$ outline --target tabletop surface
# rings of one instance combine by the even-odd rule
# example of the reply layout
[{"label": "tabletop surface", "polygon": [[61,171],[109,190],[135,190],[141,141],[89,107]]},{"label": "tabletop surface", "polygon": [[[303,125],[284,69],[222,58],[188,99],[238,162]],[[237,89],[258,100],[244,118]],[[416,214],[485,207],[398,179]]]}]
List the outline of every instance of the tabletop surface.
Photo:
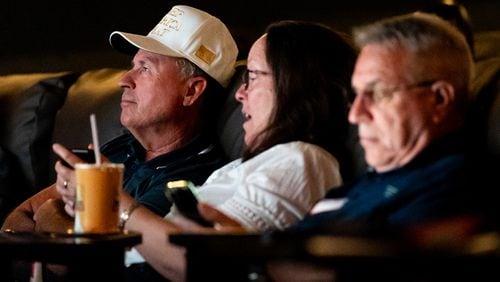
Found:
[{"label": "tabletop surface", "polygon": [[92,257],[110,258],[122,257],[126,249],[134,246],[142,242],[142,234],[135,232],[125,232],[109,234],[64,234],[50,233],[28,232],[0,232],[0,250],[3,258],[29,260],[33,259],[37,260],[57,262],[58,261],[77,261]]},{"label": "tabletop surface", "polygon": [[18,245],[27,244],[64,244],[68,245],[77,244],[87,244],[106,243],[113,242],[117,244],[122,244],[126,245],[131,244],[137,244],[141,242],[142,238],[141,233],[126,231],[125,232],[121,232],[106,234],[84,234],[56,233],[34,232],[0,232],[0,245],[11,244],[20,244]]}]

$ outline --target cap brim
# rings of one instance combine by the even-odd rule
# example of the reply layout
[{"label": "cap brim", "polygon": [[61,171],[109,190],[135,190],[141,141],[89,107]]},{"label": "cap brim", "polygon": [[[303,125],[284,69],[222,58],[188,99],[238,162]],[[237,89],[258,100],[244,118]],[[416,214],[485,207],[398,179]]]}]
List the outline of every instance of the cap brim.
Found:
[{"label": "cap brim", "polygon": [[184,57],[184,55],[174,50],[154,39],[146,36],[128,33],[116,31],[110,35],[109,40],[112,47],[121,52],[126,54],[133,55],[140,49],[155,53],[175,57]]}]

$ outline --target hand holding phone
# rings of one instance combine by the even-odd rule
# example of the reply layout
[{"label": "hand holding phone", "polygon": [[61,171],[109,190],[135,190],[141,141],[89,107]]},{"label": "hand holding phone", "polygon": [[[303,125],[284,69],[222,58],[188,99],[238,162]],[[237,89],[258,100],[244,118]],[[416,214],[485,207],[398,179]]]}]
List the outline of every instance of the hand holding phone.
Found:
[{"label": "hand holding phone", "polygon": [[174,203],[177,208],[183,215],[192,220],[193,220],[203,226],[212,227],[213,223],[207,221],[200,215],[198,211],[197,206],[198,201],[196,195],[196,188],[192,182],[184,180],[178,180],[176,181],[171,181],[167,183],[165,191],[165,195],[170,201]]},{"label": "hand holding phone", "polygon": [[[88,163],[95,163],[95,155],[93,150],[91,149],[87,149],[73,148],[75,149],[71,149],[71,152],[77,156],[82,160]],[[63,165],[69,168],[73,168],[74,167],[61,158],[59,158],[59,159]]]}]

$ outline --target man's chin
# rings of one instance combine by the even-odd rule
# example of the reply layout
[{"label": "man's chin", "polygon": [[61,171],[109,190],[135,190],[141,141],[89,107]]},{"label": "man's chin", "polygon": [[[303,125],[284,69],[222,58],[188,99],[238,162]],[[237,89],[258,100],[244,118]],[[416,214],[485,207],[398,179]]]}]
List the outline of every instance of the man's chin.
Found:
[{"label": "man's chin", "polygon": [[[375,153],[373,149],[371,150],[365,150],[365,160],[368,166],[374,168],[377,172],[381,172],[386,165],[386,163],[387,163],[385,158],[381,158],[380,154],[376,152]],[[374,153],[369,153],[372,152]]]}]

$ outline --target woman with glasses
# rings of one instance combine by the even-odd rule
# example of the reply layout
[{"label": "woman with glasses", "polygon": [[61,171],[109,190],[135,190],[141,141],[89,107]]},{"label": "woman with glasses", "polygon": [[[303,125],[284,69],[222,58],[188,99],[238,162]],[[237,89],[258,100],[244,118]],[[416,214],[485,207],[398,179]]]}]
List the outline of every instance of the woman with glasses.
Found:
[{"label": "woman with glasses", "polygon": [[[248,54],[247,69],[243,78],[243,83],[234,96],[242,105],[245,150],[242,158],[234,161],[214,172],[198,190],[199,201],[215,206],[247,231],[279,230],[284,229],[301,220],[309,210],[330,188],[338,186],[342,183],[340,168],[346,161],[347,150],[345,146],[348,127],[347,115],[350,90],[350,80],[356,56],[354,48],[342,35],[321,24],[295,21],[282,21],[270,25],[263,36],[256,40]],[[211,231],[180,215],[175,209],[163,220],[140,206],[133,211],[125,225],[126,229],[140,231],[143,235],[143,243],[136,249],[147,263],[167,278],[177,280],[182,273],[183,257],[180,248],[166,244],[165,234],[179,231],[202,232]],[[126,209],[133,204],[132,198],[123,196],[120,205],[121,209]],[[134,251],[127,256],[133,263],[135,255]]]},{"label": "woman with glasses", "polygon": [[[241,158],[230,163],[213,173],[198,190],[199,201],[210,204],[229,217],[238,227],[250,231],[282,230],[298,222],[329,189],[342,184],[341,168],[347,160],[346,142],[348,126],[347,116],[350,84],[356,53],[352,46],[342,35],[323,25],[315,23],[292,21],[282,21],[269,25],[265,34],[254,43],[249,53],[247,66],[242,85],[234,96],[242,105],[245,150]],[[183,278],[184,257],[181,249],[166,243],[166,234],[182,231],[197,232],[211,232],[213,227],[205,227],[184,217],[175,207],[164,219],[137,204],[128,194],[122,193],[120,201],[120,212],[128,215],[120,220],[124,229],[142,232],[143,243],[127,254],[127,264],[132,264],[127,275],[128,280],[154,281],[160,277],[151,266],[163,276],[176,281]],[[188,185],[189,182],[178,182],[167,186]]]},{"label": "woman with glasses", "polygon": [[356,53],[341,35],[324,26],[314,23],[283,21],[269,26],[266,33],[255,42],[250,50],[242,85],[235,94],[235,98],[242,104],[245,150],[242,158],[215,172],[198,191],[201,200],[215,206],[247,229],[257,231],[286,228],[301,219],[310,208],[328,189],[341,183],[340,167],[344,164],[345,141],[348,124],[347,119],[349,83]]}]

